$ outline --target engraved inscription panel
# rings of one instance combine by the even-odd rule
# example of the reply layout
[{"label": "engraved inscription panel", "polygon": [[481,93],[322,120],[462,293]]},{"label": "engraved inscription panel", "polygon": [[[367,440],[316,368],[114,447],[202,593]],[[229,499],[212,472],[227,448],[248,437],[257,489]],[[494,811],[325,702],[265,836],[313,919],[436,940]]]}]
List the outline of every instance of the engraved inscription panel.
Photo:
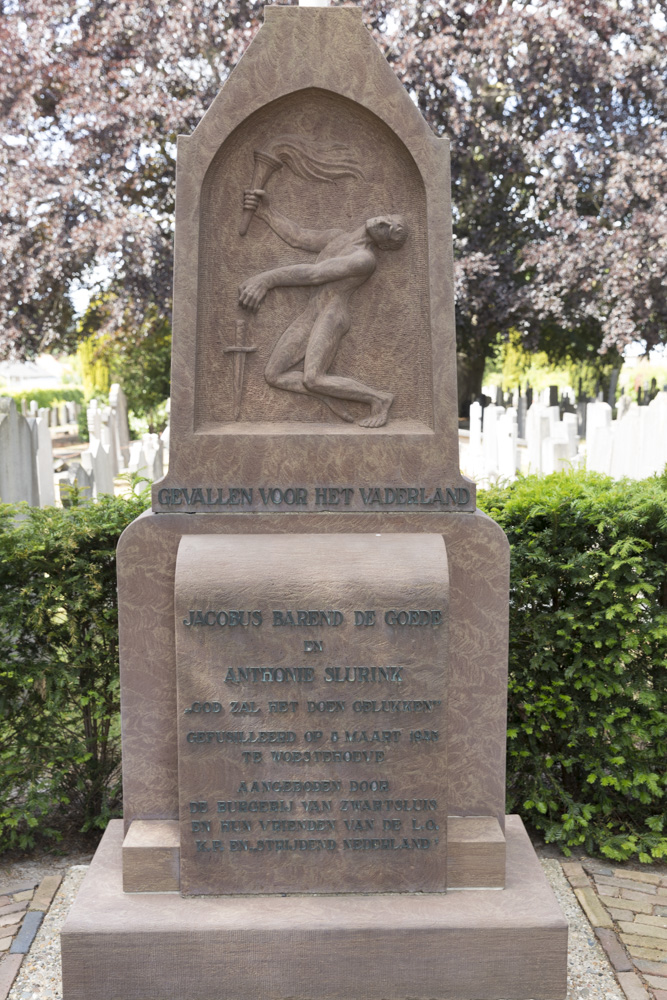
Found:
[{"label": "engraved inscription panel", "polygon": [[263,536],[195,536],[181,540],[176,575],[175,620],[177,649],[179,786],[181,833],[181,890],[187,894],[215,893],[444,891],[446,887],[445,722],[447,642],[447,564],[443,539],[432,535]]}]

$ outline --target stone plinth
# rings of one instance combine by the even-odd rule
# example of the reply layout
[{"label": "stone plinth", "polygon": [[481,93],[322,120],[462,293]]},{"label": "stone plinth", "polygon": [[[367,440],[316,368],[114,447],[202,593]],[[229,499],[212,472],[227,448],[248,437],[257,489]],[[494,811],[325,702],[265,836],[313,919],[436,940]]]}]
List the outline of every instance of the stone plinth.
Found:
[{"label": "stone plinth", "polygon": [[450,584],[449,622],[450,670],[446,718],[447,744],[447,781],[450,816],[492,816],[504,828],[505,776],[504,768],[506,715],[509,548],[504,532],[490,518],[480,512],[465,515],[371,514],[266,515],[240,519],[235,515],[188,516],[144,514],[125,530],[118,548],[124,811],[126,826],[134,819],[177,819],[179,815],[178,784],[177,702],[174,591],[177,554],[181,538],[199,533],[220,534],[251,531],[256,534],[341,532],[348,533],[436,533],[442,536],[447,553]]},{"label": "stone plinth", "polygon": [[566,993],[567,926],[518,817],[507,817],[507,882],[505,890],[452,891],[446,894],[240,896],[183,898],[176,894],[123,894],[120,858],[122,823],[113,820],[63,928],[62,937],[63,990],[68,1000],[207,1000],[282,1000],[287,997],[303,1000],[397,1000],[408,997],[424,1000],[498,1000],[560,1000]]}]

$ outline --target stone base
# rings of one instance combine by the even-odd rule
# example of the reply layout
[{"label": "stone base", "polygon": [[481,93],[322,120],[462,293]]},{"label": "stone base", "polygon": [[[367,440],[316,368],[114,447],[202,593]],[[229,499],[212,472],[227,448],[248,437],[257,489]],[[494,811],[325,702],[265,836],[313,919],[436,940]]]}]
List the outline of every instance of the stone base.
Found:
[{"label": "stone base", "polygon": [[110,824],[61,934],[64,1000],[287,1000],[556,1000],[566,996],[567,924],[548,885],[519,817],[507,817],[506,889],[455,890],[442,894],[393,894],[377,895],[181,897],[175,893],[124,894],[122,886],[122,822]]},{"label": "stone base", "polygon": [[[447,818],[447,884],[450,889],[475,888],[505,888],[505,837],[495,817],[451,817]],[[125,893],[150,892],[171,892],[180,890],[180,835],[179,822],[175,820],[134,820],[130,825],[122,846],[123,889]]]},{"label": "stone base", "polygon": [[145,821],[135,820],[130,826],[122,846],[123,889],[125,893],[148,892],[171,892],[180,890],[180,836],[178,821],[160,820]]},{"label": "stone base", "polygon": [[484,889],[505,887],[506,838],[495,817],[461,817],[449,816],[447,822],[447,884],[449,889]]}]

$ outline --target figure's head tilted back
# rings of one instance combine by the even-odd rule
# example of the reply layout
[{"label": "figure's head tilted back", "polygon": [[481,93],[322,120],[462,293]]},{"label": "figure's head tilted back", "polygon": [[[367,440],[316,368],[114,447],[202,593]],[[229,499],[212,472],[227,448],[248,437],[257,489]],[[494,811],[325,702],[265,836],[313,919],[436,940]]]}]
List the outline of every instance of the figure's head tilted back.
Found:
[{"label": "figure's head tilted back", "polygon": [[399,215],[385,215],[368,219],[366,223],[366,230],[373,241],[381,250],[393,250],[401,248],[408,237],[408,231],[403,217]]}]

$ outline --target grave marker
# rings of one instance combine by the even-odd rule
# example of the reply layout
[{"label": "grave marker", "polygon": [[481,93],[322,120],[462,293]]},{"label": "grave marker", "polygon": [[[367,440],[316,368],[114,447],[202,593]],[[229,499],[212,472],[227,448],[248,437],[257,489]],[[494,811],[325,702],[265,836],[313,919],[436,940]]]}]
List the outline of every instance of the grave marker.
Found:
[{"label": "grave marker", "polygon": [[153,509],[125,530],[118,553],[125,820],[110,826],[62,933],[63,998],[157,1000],[259,997],[337,1000],[425,997],[550,998],[566,995],[566,926],[518,818],[503,815],[509,552],[500,527],[475,509],[475,486],[459,472],[448,142],[432,134],[362,25],[360,8],[266,7],[264,25],[192,136],[178,138],[170,469],[153,487]]},{"label": "grave marker", "polygon": [[32,506],[39,506],[39,490],[35,447],[33,441],[33,433],[27,418],[18,412],[15,401],[8,397],[0,397],[0,501],[7,503],[26,501]]}]

